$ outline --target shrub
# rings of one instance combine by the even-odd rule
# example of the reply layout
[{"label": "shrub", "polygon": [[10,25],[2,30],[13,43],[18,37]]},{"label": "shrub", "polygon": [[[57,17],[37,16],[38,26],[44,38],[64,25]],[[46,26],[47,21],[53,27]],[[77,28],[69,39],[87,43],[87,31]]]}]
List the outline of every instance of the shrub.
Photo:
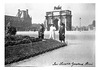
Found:
[{"label": "shrub", "polygon": [[42,39],[32,37],[19,35],[6,35],[5,38],[5,47],[10,46],[21,44],[25,44],[29,43],[34,42],[42,41]]},{"label": "shrub", "polygon": [[31,40],[29,39],[22,39],[24,40],[20,40],[19,44],[24,44],[31,43]]},{"label": "shrub", "polygon": [[10,35],[15,35],[17,31],[15,27],[9,27],[8,30],[7,34],[8,33]]}]

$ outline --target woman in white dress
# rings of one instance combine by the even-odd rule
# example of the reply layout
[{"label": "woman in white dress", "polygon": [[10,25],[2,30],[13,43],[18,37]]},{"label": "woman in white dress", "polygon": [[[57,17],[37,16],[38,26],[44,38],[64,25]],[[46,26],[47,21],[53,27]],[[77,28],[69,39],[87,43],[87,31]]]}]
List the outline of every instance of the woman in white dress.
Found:
[{"label": "woman in white dress", "polygon": [[51,39],[55,39],[55,31],[56,29],[54,25],[52,24],[50,28],[50,34],[49,38]]}]

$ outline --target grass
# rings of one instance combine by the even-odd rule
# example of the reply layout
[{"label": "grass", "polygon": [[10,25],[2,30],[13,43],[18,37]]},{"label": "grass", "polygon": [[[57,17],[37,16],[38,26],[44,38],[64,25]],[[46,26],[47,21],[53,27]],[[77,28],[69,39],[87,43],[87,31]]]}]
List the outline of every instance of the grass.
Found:
[{"label": "grass", "polygon": [[49,39],[44,40],[46,41],[33,42],[25,44],[19,44],[11,46],[11,45],[7,47],[5,47],[5,65],[20,61],[34,56],[47,52],[58,48],[66,46],[67,44],[59,42],[55,40]]}]

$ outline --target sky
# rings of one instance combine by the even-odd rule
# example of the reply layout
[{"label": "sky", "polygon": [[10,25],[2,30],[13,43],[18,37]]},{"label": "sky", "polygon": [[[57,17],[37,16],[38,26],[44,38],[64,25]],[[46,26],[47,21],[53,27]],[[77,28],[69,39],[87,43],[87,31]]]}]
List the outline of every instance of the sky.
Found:
[{"label": "sky", "polygon": [[16,15],[18,11],[18,9],[24,10],[28,9],[29,10],[29,14],[32,18],[32,23],[43,23],[45,19],[46,13],[46,12],[51,11],[55,10],[54,9],[54,6],[58,6],[58,5],[62,6],[62,10],[71,10],[72,12],[72,25],[75,26],[79,26],[80,25],[80,21],[79,18],[81,18],[81,24],[82,26],[86,26],[93,23],[92,22],[94,19],[95,21],[95,3],[46,3],[48,4],[44,3],[20,3],[18,4],[14,3],[16,4],[13,3],[9,4],[11,3],[6,3],[5,6],[5,15],[7,15],[16,16]]}]

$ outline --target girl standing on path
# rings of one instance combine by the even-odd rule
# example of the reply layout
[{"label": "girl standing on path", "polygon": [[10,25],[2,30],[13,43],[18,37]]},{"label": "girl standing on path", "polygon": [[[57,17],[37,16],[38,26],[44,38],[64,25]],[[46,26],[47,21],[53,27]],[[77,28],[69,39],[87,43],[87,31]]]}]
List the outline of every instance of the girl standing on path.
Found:
[{"label": "girl standing on path", "polygon": [[56,29],[53,23],[50,28],[50,34],[49,38],[51,39],[55,39],[55,31]]}]

